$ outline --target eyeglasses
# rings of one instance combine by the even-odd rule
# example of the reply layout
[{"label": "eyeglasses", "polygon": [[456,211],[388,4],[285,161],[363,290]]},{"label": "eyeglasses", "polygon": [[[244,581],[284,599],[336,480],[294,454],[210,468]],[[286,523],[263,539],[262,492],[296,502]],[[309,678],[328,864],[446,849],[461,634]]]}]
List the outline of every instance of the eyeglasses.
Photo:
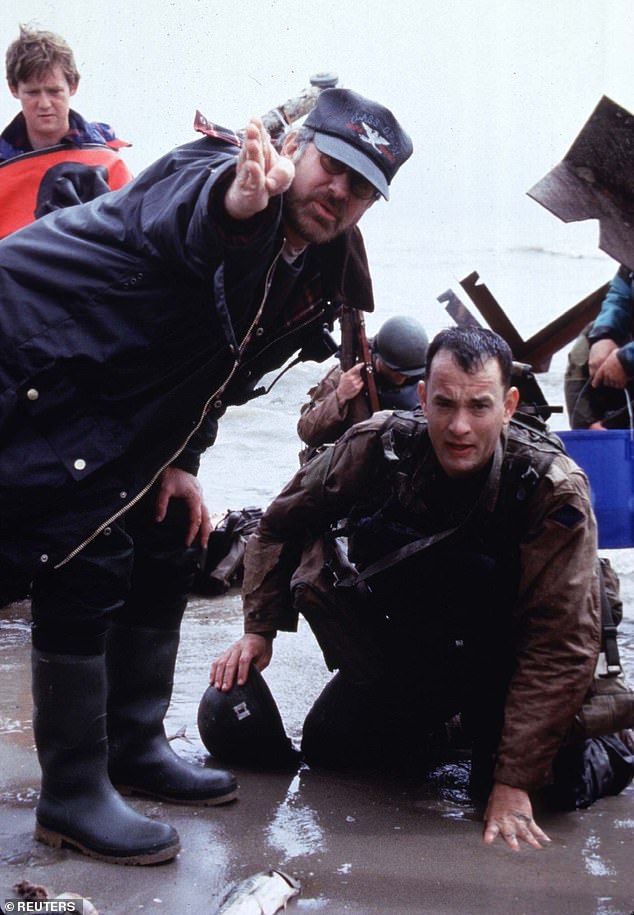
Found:
[{"label": "eyeglasses", "polygon": [[380,195],[374,185],[363,176],[340,161],[324,153],[320,153],[320,162],[321,166],[326,173],[330,175],[338,175],[347,173],[351,191],[354,196],[363,200],[377,199]]}]

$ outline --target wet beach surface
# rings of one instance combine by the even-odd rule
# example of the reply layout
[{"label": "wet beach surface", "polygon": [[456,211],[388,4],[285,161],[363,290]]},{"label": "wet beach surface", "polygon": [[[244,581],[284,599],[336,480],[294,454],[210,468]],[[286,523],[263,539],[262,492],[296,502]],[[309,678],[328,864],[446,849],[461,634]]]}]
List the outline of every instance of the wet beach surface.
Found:
[{"label": "wet beach surface", "polygon": [[[174,863],[149,867],[122,867],[93,861],[70,850],[53,850],[32,839],[39,775],[31,728],[29,608],[25,602],[0,610],[0,665],[3,687],[0,702],[0,903],[14,896],[12,886],[22,880],[45,885],[53,893],[72,891],[91,899],[101,915],[128,915],[132,913],[214,913],[229,885],[265,868],[280,868],[301,881],[302,894],[289,902],[288,911],[336,915],[507,915],[510,911],[530,915],[630,915],[634,910],[633,840],[634,836],[634,786],[617,797],[603,799],[585,812],[543,815],[537,820],[553,840],[551,846],[539,852],[524,846],[518,855],[498,843],[488,848],[481,841],[481,814],[467,797],[465,764],[450,763],[435,771],[430,779],[341,775],[301,769],[296,773],[259,773],[237,769],[241,797],[225,807],[195,808],[134,799],[131,803],[145,814],[171,822],[181,834],[182,851]],[[242,631],[239,592],[233,590],[218,598],[193,597],[185,619],[173,701],[165,725],[169,737],[175,735],[173,748],[191,760],[210,763],[196,727],[197,707],[207,681],[209,658]],[[266,678],[277,700],[288,734],[297,742],[305,713],[329,676],[309,629],[303,624],[298,635],[280,634]],[[622,655],[632,677],[634,667],[634,549],[609,552],[620,574],[627,610],[620,637]]]}]

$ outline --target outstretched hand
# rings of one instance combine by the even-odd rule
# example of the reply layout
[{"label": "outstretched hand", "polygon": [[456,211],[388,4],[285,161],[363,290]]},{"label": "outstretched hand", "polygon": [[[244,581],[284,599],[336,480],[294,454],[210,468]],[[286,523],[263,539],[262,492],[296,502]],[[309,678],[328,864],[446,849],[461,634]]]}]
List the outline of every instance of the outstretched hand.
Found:
[{"label": "outstretched hand", "polygon": [[225,196],[225,208],[229,216],[237,220],[246,220],[267,208],[270,198],[285,192],[291,184],[295,173],[294,165],[290,159],[279,154],[274,148],[267,132],[259,118],[253,118],[246,128],[244,142],[238,157],[236,175]]},{"label": "outstretched hand", "polygon": [[496,781],[492,789],[484,816],[485,826],[483,837],[485,844],[492,844],[500,835],[513,851],[519,851],[519,840],[523,841],[534,848],[541,848],[551,841],[533,819],[531,802],[526,791]]}]

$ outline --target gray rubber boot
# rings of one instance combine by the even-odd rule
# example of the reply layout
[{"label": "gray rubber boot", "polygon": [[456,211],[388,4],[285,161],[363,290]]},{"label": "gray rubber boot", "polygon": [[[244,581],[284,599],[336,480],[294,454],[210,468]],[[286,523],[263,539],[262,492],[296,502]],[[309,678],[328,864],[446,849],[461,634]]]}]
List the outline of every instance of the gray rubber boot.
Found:
[{"label": "gray rubber boot", "polygon": [[223,770],[194,765],[180,758],[172,749],[166,738],[163,721],[171,699],[175,664],[179,641],[179,631],[131,627],[114,624],[109,631],[106,652],[109,690],[108,707],[109,771],[112,782],[122,794],[139,794],[177,803],[209,806],[227,803],[237,796],[237,784],[234,776]]},{"label": "gray rubber boot", "polygon": [[107,772],[108,753],[106,731],[106,682],[104,656],[77,656],[49,654],[33,649],[32,662],[34,709],[33,728],[42,774],[42,788],[36,812],[36,839],[54,847],[68,845],[91,857],[114,863],[134,865],[154,864],[174,859],[180,848],[178,834],[171,826],[142,816],[126,804],[110,782]]}]

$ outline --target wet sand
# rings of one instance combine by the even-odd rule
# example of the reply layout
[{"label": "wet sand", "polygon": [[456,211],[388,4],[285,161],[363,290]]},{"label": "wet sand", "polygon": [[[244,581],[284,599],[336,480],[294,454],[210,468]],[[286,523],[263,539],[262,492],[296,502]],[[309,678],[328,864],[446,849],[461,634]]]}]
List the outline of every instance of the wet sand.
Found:
[{"label": "wet sand", "polygon": [[[22,879],[44,885],[54,892],[73,891],[91,899],[101,915],[215,913],[225,891],[237,881],[265,868],[281,868],[301,881],[302,894],[289,902],[288,912],[340,915],[564,915],[630,915],[634,912],[633,840],[634,836],[634,786],[618,797],[603,799],[584,812],[543,815],[538,821],[554,841],[541,852],[524,847],[517,855],[499,843],[489,848],[482,843],[480,813],[466,797],[464,766],[454,762],[436,771],[431,781],[318,773],[303,767],[297,774],[260,774],[238,769],[240,800],[222,807],[204,809],[133,800],[133,805],[146,814],[171,822],[180,832],[182,848],[176,862],[152,867],[121,867],[93,861],[70,850],[57,851],[35,842],[32,837],[39,772],[31,731],[29,605],[17,604],[0,610],[0,665],[3,686],[0,702],[0,903],[14,896],[11,887]],[[206,685],[209,661],[216,651],[241,632],[240,595],[234,591],[217,599],[193,598],[186,615],[173,700],[165,725],[169,736],[185,731],[172,745],[188,759],[210,763],[195,726],[198,703]],[[298,635],[279,635],[272,665],[264,674],[278,702],[289,736],[298,740],[304,715],[329,676],[309,630],[304,625]],[[620,572],[627,608],[620,639],[622,654],[631,676],[634,663],[634,549],[610,553]]]}]

